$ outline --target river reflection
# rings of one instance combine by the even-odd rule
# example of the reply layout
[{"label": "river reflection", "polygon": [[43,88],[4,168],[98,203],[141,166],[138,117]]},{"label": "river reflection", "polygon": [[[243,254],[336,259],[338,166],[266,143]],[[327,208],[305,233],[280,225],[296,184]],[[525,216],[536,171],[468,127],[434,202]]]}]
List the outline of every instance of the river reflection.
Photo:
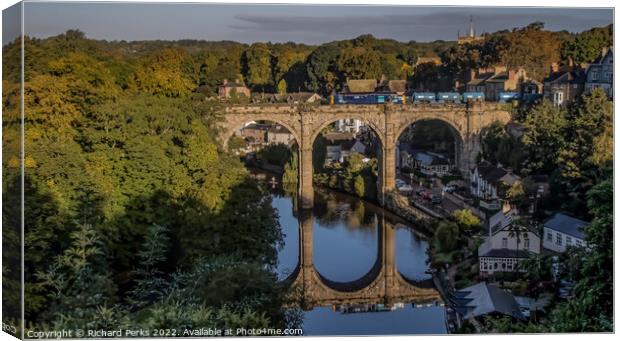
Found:
[{"label": "river reflection", "polygon": [[278,210],[280,223],[285,237],[285,243],[278,255],[278,277],[298,287],[301,293],[300,303],[304,309],[303,327],[305,335],[437,334],[445,333],[444,310],[438,293],[432,285],[431,275],[427,274],[427,242],[406,222],[376,206],[353,197],[322,189],[315,194],[315,205],[311,212],[296,212],[292,197],[279,193],[273,192],[273,206]]}]

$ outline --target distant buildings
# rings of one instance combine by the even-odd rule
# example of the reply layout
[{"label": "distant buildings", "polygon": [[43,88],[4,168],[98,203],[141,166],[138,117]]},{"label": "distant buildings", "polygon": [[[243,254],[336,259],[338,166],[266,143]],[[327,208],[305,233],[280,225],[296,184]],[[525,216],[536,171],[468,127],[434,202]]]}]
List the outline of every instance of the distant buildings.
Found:
[{"label": "distant buildings", "polygon": [[326,160],[330,162],[343,162],[347,160],[352,153],[356,152],[365,155],[366,149],[365,145],[356,139],[354,134],[348,133],[328,133],[323,135],[327,142],[326,151]]},{"label": "distant buildings", "polygon": [[569,64],[561,67],[554,63],[552,64],[549,76],[544,79],[544,97],[551,101],[556,106],[563,106],[573,101],[583,93],[584,87],[585,75],[583,71],[580,67],[572,65],[572,61]]},{"label": "distant buildings", "polygon": [[497,101],[499,98],[499,92],[519,92],[521,88],[521,83],[527,80],[526,71],[522,68],[507,70],[506,67],[500,66],[495,66],[491,67],[474,69],[470,70],[469,80],[466,84],[466,92],[484,92],[486,100]]},{"label": "distant buildings", "polygon": [[234,96],[238,95],[242,95],[250,99],[250,90],[245,85],[242,80],[236,79],[234,82],[224,78],[223,84],[218,88],[218,94],[220,99],[228,99]]},{"label": "distant buildings", "polygon": [[267,142],[270,144],[280,144],[291,145],[294,140],[293,136],[287,129],[280,125],[272,125],[267,131]]},{"label": "distant buildings", "polygon": [[585,239],[585,235],[583,228],[588,225],[588,223],[579,219],[571,217],[561,213],[556,213],[544,223],[543,227],[544,237],[543,247],[556,252],[564,252],[568,246],[575,246],[579,247],[586,246]]},{"label": "distant buildings", "polygon": [[356,134],[360,132],[364,126],[364,124],[362,121],[355,119],[342,119],[335,122],[335,130],[338,132],[347,132]]},{"label": "distant buildings", "polygon": [[412,155],[410,155],[405,151],[401,152],[403,166],[418,170],[426,175],[433,176],[443,176],[449,174],[455,166],[448,158],[443,155],[429,151],[425,152],[419,151],[413,151]]},{"label": "distant buildings", "polygon": [[595,88],[599,87],[605,90],[609,98],[613,98],[613,48],[607,48],[607,47],[602,50],[601,56],[592,62],[586,70],[586,76],[585,91],[589,92]]},{"label": "distant buildings", "polygon": [[464,36],[461,36],[460,33],[461,32],[457,33],[457,41],[459,45],[466,44],[474,43],[484,41],[485,38],[482,36],[476,36],[475,31],[473,20],[474,19],[470,17],[470,23],[469,27],[468,34]]}]

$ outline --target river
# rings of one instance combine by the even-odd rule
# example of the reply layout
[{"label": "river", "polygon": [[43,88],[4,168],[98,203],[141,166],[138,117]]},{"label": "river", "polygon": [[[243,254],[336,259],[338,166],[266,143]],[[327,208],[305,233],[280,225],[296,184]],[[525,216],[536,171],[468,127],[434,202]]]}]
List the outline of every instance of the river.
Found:
[{"label": "river", "polygon": [[302,288],[300,303],[304,309],[303,318],[304,335],[378,335],[401,334],[446,334],[445,309],[437,291],[433,286],[431,277],[427,272],[427,241],[408,223],[377,206],[354,197],[328,190],[316,191],[314,208],[309,212],[301,213],[294,209],[295,200],[289,195],[277,190],[272,190],[273,207],[277,210],[281,227],[285,236],[283,247],[279,250],[277,271],[280,280],[286,280]]}]

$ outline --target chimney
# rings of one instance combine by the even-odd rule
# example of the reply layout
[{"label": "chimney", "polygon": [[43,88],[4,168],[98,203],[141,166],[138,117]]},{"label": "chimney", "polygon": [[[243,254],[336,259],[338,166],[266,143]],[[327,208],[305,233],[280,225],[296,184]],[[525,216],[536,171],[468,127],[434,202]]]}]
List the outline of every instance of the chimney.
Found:
[{"label": "chimney", "polygon": [[508,78],[509,80],[513,80],[516,79],[517,73],[518,72],[514,70],[510,70],[506,73],[508,73]]},{"label": "chimney", "polygon": [[474,69],[470,69],[470,73],[469,78],[470,81],[476,78],[476,75],[479,73]]},{"label": "chimney", "polygon": [[568,66],[572,68],[574,66],[574,62],[572,58],[572,57],[569,56],[568,59]]},{"label": "chimney", "polygon": [[557,63],[553,62],[552,64],[551,62],[551,66],[550,69],[551,73],[554,73],[559,71],[559,67]]},{"label": "chimney", "polygon": [[604,57],[607,53],[609,49],[609,48],[605,46],[604,48],[603,46],[601,53],[602,51],[601,56],[602,57]]}]

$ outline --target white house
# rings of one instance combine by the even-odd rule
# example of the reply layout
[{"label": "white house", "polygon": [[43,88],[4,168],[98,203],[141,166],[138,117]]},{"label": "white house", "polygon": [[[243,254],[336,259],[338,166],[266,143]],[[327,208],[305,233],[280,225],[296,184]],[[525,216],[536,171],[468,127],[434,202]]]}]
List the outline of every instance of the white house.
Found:
[{"label": "white house", "polygon": [[556,213],[544,223],[543,227],[544,237],[543,248],[558,252],[564,252],[568,246],[575,246],[579,247],[586,246],[584,228],[588,223],[579,219],[571,217],[561,213]]},{"label": "white house", "polygon": [[497,167],[485,162],[479,165],[470,171],[470,191],[473,196],[481,199],[480,204],[483,207],[490,209],[499,209],[499,191],[502,184],[508,187],[520,181],[520,177],[512,172],[511,168],[505,169],[498,165]]},{"label": "white house", "polygon": [[514,221],[519,218],[515,209],[507,208],[497,213],[489,219],[489,236],[482,245],[478,248],[480,274],[483,276],[492,274],[495,272],[513,272],[518,270],[517,266],[520,261],[528,258],[535,254],[539,254],[541,249],[541,240],[537,232],[531,227],[514,228]]},{"label": "white house", "polygon": [[281,144],[290,145],[293,140],[294,140],[294,136],[284,127],[280,125],[272,125],[267,131],[267,142],[270,144]]},{"label": "white house", "polygon": [[602,51],[601,55],[589,65],[586,71],[586,76],[585,91],[589,92],[598,87],[603,88],[609,97],[613,99],[613,48],[609,48],[605,47]]},{"label": "white house", "polygon": [[436,153],[428,152],[414,152],[411,161],[414,167],[420,170],[423,174],[437,176],[443,176],[448,174],[454,168],[454,164],[451,163],[449,159],[442,155]]},{"label": "white house", "polygon": [[341,119],[335,122],[335,130],[339,132],[348,132],[356,134],[360,132],[361,131],[364,124],[361,120],[353,119]]}]

